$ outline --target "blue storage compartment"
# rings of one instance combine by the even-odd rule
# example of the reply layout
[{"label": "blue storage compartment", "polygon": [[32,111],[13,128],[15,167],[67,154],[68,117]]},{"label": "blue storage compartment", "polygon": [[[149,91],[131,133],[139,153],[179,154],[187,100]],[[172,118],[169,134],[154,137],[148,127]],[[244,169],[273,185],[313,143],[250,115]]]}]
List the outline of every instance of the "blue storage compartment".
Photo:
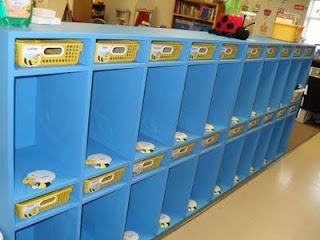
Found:
[{"label": "blue storage compartment", "polygon": [[245,63],[241,79],[240,87],[239,88],[235,105],[233,115],[239,119],[240,124],[246,121],[251,118],[251,113],[253,106],[260,77],[261,72],[262,70],[263,62],[257,61],[247,61]]},{"label": "blue storage compartment", "polygon": [[17,240],[50,240],[64,239],[67,240],[76,239],[80,239],[80,217],[79,219],[80,211],[78,208],[73,208],[59,214],[38,222],[25,228],[16,231],[15,238]]},{"label": "blue storage compartment", "polygon": [[274,124],[270,123],[262,127],[257,147],[256,148],[253,160],[252,165],[250,168],[250,173],[253,173],[259,170],[265,166],[269,163],[271,163],[266,160],[266,156],[270,141],[271,141],[272,131],[273,133]]},{"label": "blue storage compartment", "polygon": [[156,235],[158,230],[159,222],[163,199],[165,188],[167,175],[167,171],[163,171],[133,184],[131,186],[128,210],[125,231],[132,231],[136,232],[139,236],[139,240],[141,239],[145,240],[149,239],[153,239]]},{"label": "blue storage compartment", "polygon": [[[220,146],[212,150],[200,155],[198,162],[192,190],[191,197],[192,200],[196,201],[197,205],[196,210],[199,210],[207,204],[212,201],[213,197],[216,197],[213,194],[216,183],[218,176],[221,163],[224,146]],[[190,215],[194,212],[189,212]]]},{"label": "blue storage compartment", "polygon": [[227,191],[231,188],[233,187],[233,182],[236,175],[238,165],[244,141],[244,137],[240,137],[226,143],[226,145],[224,149],[224,153],[222,159],[216,186],[220,187],[220,192],[223,193]]},{"label": "blue storage compartment", "polygon": [[257,88],[256,95],[253,107],[253,111],[257,113],[257,116],[261,116],[267,112],[267,108],[268,106],[274,80],[276,75],[278,63],[278,61],[274,60],[269,60],[264,62],[258,87]]},{"label": "blue storage compartment", "polygon": [[266,160],[269,162],[275,161],[279,156],[277,156],[277,151],[280,141],[282,137],[282,133],[285,122],[285,119],[282,119],[275,122],[271,138],[270,142],[266,156]]},{"label": "blue storage compartment", "polygon": [[197,163],[197,157],[189,160],[173,167],[169,169],[165,192],[161,213],[166,215],[170,217],[170,223],[165,226],[159,227],[158,233],[162,233],[175,225],[181,221],[186,217],[188,210],[188,205],[191,193],[192,186],[196,169]]},{"label": "blue storage compartment", "polygon": [[260,134],[261,131],[258,129],[256,130],[251,132],[246,135],[244,143],[239,162],[237,170],[237,173],[238,181],[233,182],[236,184],[242,181],[248,177],[251,173],[250,172],[250,168],[254,159],[256,147],[257,147]]},{"label": "blue storage compartment", "polygon": [[283,92],[285,88],[291,64],[291,60],[279,60],[277,71],[270,96],[269,101],[268,108],[269,106],[272,110],[276,110],[282,107],[280,104],[282,98]]},{"label": "blue storage compartment", "polygon": [[[125,69],[109,70],[94,72],[93,77],[92,95],[90,115],[89,132],[87,152],[87,157],[96,154],[102,153],[108,155],[112,160],[109,166],[104,169],[97,169],[86,165],[85,170],[85,176],[89,178],[126,166],[130,160],[135,156],[135,146],[138,134],[144,89],[146,70],[143,68],[133,68],[131,69]],[[129,78],[123,78],[124,75],[132,76]]]},{"label": "blue storage compartment", "polygon": [[229,127],[238,90],[240,82],[240,77],[242,72],[243,64],[239,62],[240,63],[223,63],[219,64],[215,81],[213,93],[209,109],[207,123],[213,124],[216,131],[219,131]]},{"label": "blue storage compartment", "polygon": [[81,240],[94,240],[117,239],[122,239],[125,227],[125,222],[126,218],[128,201],[129,195],[129,187],[127,186],[87,203],[82,206]]},{"label": "blue storage compartment", "polygon": [[[83,168],[85,156],[90,99],[90,94],[91,74],[87,72],[77,72],[73,73],[66,73],[25,77],[17,77],[15,80],[15,95],[14,154],[14,193],[16,203],[71,185],[79,181],[83,173]],[[39,188],[35,190],[27,184],[23,184],[23,180],[28,174],[38,170],[46,170],[54,173],[56,177],[51,181],[51,185],[45,188]]]},{"label": "blue storage compartment", "polygon": [[288,116],[285,120],[285,122],[280,140],[277,151],[277,156],[281,156],[282,155],[286,152],[286,147],[287,149],[288,142],[290,138],[292,130],[295,120],[295,115],[290,115],[292,116]]}]

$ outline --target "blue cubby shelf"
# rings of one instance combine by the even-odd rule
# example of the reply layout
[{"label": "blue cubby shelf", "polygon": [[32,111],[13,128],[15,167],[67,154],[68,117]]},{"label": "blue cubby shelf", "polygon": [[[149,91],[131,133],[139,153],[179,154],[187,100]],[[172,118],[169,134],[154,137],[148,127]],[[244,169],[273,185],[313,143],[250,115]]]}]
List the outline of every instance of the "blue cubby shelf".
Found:
[{"label": "blue cubby shelf", "polygon": [[261,169],[267,164],[271,162],[265,162],[266,158],[266,156],[269,144],[272,140],[271,138],[274,126],[274,123],[269,123],[267,124],[261,128],[261,132],[259,138],[257,146],[255,150],[254,157],[252,163],[250,170],[251,173],[256,172]]},{"label": "blue cubby shelf", "polygon": [[251,132],[246,135],[241,153],[240,158],[237,169],[236,174],[238,177],[240,182],[246,179],[250,174],[250,168],[252,165],[256,148],[257,147],[260,134],[261,130],[259,129],[255,129],[255,130]]},{"label": "blue cubby shelf", "polygon": [[[73,208],[65,209],[61,212],[46,219],[40,220],[36,223],[35,223],[17,231],[16,231],[15,235],[15,239],[20,240],[30,239],[39,240],[46,239],[50,240],[61,239],[80,239],[80,233],[79,229],[80,224],[79,217],[80,214],[79,207],[74,206]],[[50,231],[47,230],[50,229]]]},{"label": "blue cubby shelf", "polygon": [[[122,239],[125,231],[135,231],[142,240],[154,239],[165,234],[188,219],[192,215],[215,201],[238,184],[234,179],[236,175],[240,182],[281,157],[285,152],[300,101],[292,102],[292,95],[297,84],[305,87],[315,47],[311,45],[283,42],[263,37],[253,37],[245,41],[213,35],[206,32],[186,31],[182,30],[64,22],[60,25],[48,26],[31,24],[27,29],[0,27],[0,60],[2,68],[0,72],[0,122],[3,130],[0,134],[0,188],[4,197],[0,202],[0,228],[5,240],[58,240]],[[68,39],[80,41],[83,45],[78,62],[72,65],[56,65],[29,67],[21,67],[15,64],[16,39]],[[131,40],[140,44],[134,61],[98,63],[94,62],[96,43],[101,40]],[[71,186],[73,187],[68,201],[26,219],[20,219],[14,210],[17,204],[37,198],[43,199],[48,194]],[[56,176],[48,187],[34,190],[22,182],[29,173],[38,170],[52,171]],[[181,44],[181,51],[175,55],[176,59],[167,56],[163,59],[149,59],[152,45],[155,41],[164,42],[166,46],[173,42]],[[95,185],[94,191],[86,193],[89,180],[123,169],[122,175],[108,185]],[[213,54],[205,60],[191,58],[192,45],[196,43],[212,44],[215,48]],[[105,168],[95,168],[86,164],[87,157],[94,154],[107,154],[113,161]],[[151,142],[156,149],[143,153],[136,148],[138,142]],[[166,229],[159,226],[161,213],[170,215],[171,223]],[[176,131],[188,134],[186,141],[175,141]],[[195,209],[188,210],[189,200],[195,201],[197,205]],[[212,124],[214,129],[206,130],[206,124]],[[176,158],[172,156],[178,150],[182,150]],[[238,121],[231,123],[232,117],[237,117]],[[216,186],[220,187],[220,193],[216,193]],[[190,152],[183,152],[188,145]],[[239,127],[239,132],[231,132]],[[270,119],[264,120],[270,113]]]},{"label": "blue cubby shelf", "polygon": [[239,163],[241,152],[243,146],[244,140],[244,136],[233,139],[232,141],[226,143],[226,146],[225,146],[221,164],[217,181],[216,186],[219,186],[222,194],[224,193],[233,187],[233,182],[236,175],[237,169]]},{"label": "blue cubby shelf", "polygon": [[[185,218],[187,214],[189,201],[192,187],[195,173],[197,164],[197,157],[193,157],[187,161],[173,167],[169,169],[168,175],[162,208],[161,213],[168,215],[171,219],[170,224],[170,228]],[[160,233],[166,229],[160,226],[158,232]]]},{"label": "blue cubby shelf", "polygon": [[162,171],[142,180],[131,185],[129,201],[125,231],[133,231],[139,234],[140,239],[152,239],[157,235],[158,227],[161,211],[165,188],[168,171],[164,170]]},{"label": "blue cubby shelf", "polygon": [[213,198],[214,189],[217,182],[218,177],[222,159],[224,149],[224,144],[210,151],[204,153],[199,156],[197,167],[196,171],[192,190],[191,195],[191,199],[195,201],[200,205],[196,209],[201,209],[201,203],[203,203],[203,206],[207,203],[211,202]]},{"label": "blue cubby shelf", "polygon": [[82,207],[82,219],[81,238],[79,239],[86,240],[111,239],[122,239],[124,231],[125,225],[125,220],[127,211],[128,199],[130,190],[128,185],[110,193],[94,200],[85,203]]},{"label": "blue cubby shelf", "polygon": [[274,127],[272,133],[271,139],[272,139],[269,144],[267,153],[266,154],[266,158],[265,158],[268,162],[272,162],[275,160],[276,160],[277,151],[284,126],[285,122],[285,119],[280,119],[274,123]]}]

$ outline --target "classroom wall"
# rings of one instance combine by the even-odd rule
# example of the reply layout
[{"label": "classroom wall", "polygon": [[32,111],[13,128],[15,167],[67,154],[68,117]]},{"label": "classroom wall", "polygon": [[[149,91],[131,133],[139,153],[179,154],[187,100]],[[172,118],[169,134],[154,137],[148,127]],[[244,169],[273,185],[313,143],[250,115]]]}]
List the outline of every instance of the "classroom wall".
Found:
[{"label": "classroom wall", "polygon": [[[295,13],[300,15],[300,25],[303,25],[308,8],[310,0],[242,0],[242,7],[247,6],[248,11],[257,13],[257,23],[255,29],[255,35],[267,36],[271,36],[273,22],[278,11],[281,11]],[[116,8],[121,7],[128,8],[131,12],[130,24],[134,24],[134,13],[136,7],[145,7],[154,9],[154,13],[152,19],[152,26],[157,27],[164,25],[171,27],[173,8],[174,10],[175,0],[104,0],[106,7],[106,14],[105,20],[111,24],[116,24]],[[68,1],[71,8],[73,4],[73,0],[68,0]],[[51,1],[56,2],[57,0],[37,0],[38,1]],[[58,0],[62,2],[67,0]],[[272,11],[268,13],[268,9]]]},{"label": "classroom wall", "polygon": [[303,25],[310,1],[308,0],[266,0],[268,1],[262,0],[254,0],[256,1],[248,0],[243,0],[242,7],[245,10],[257,13],[257,19],[255,29],[255,34],[262,36],[271,36],[273,23],[274,20],[278,11],[294,13],[300,15],[300,20],[299,25]]}]

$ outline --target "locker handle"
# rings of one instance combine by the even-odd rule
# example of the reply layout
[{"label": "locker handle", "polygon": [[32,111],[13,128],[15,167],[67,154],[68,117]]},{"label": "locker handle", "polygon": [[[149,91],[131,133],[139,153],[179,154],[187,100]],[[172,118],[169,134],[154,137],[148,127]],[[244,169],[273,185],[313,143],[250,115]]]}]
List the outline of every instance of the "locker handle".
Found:
[{"label": "locker handle", "polygon": [[39,205],[42,207],[44,207],[54,203],[55,201],[56,203],[57,198],[58,197],[54,196],[53,197],[46,199],[42,201],[41,201]]}]

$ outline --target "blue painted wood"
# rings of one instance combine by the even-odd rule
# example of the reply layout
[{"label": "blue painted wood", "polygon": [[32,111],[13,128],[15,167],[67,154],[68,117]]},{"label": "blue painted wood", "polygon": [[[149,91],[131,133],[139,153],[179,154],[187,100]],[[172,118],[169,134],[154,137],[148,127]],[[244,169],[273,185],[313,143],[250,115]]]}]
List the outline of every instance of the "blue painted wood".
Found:
[{"label": "blue painted wood", "polygon": [[[234,186],[232,182],[239,161],[239,170],[245,155],[252,160],[252,165],[262,169],[267,152],[272,150],[274,160],[284,153],[294,119],[294,112],[280,119],[266,123],[227,140],[232,115],[238,115],[245,124],[249,121],[252,108],[260,117],[265,115],[271,94],[277,113],[280,103],[288,101],[294,84],[305,85],[312,56],[280,57],[281,49],[286,46],[294,48],[298,44],[282,42],[268,38],[254,37],[247,41],[227,38],[201,32],[154,28],[146,28],[78,23],[64,23],[56,26],[32,25],[28,28],[10,28],[0,27],[0,61],[2,69],[0,75],[0,183],[1,195],[6,196],[0,203],[0,230],[7,240],[49,240],[53,239],[80,240],[80,228],[84,239],[114,239],[122,238],[123,230],[136,230],[140,235],[140,239],[151,239],[167,230],[157,227],[162,208],[178,214],[172,214],[172,225],[180,223],[186,218],[182,213],[189,195],[198,201],[199,210],[214,200],[212,191],[217,181],[219,171],[224,173],[219,178],[223,193]],[[22,68],[14,64],[15,40],[19,39],[75,39],[83,42],[79,63],[74,65]],[[96,40],[136,40],[140,46],[135,62],[94,64],[93,59]],[[73,189],[68,202],[27,219],[19,219],[13,211],[15,204],[71,185]],[[156,145],[156,150],[150,156],[165,153],[160,167],[132,177],[132,167],[134,163],[149,156],[135,151],[136,142],[141,140],[150,141]],[[83,193],[83,180],[126,166],[122,180],[90,195]],[[149,61],[150,45],[152,41],[173,41],[182,43],[183,47],[177,61]],[[27,187],[21,182],[28,172],[47,168],[58,175],[50,187],[36,190]],[[191,46],[195,41],[217,45],[213,57],[209,60],[189,60]],[[84,163],[87,156],[98,152],[110,154],[113,159],[112,164],[104,170],[88,168]],[[204,131],[205,123],[213,124],[216,132],[221,132],[219,142],[201,150],[201,139],[212,134]],[[196,143],[194,150],[187,156],[171,161],[172,149],[193,141]],[[240,48],[234,59],[219,59],[223,44],[236,44]],[[263,55],[257,59],[245,59],[248,45],[263,45]],[[177,130],[186,131],[189,137],[187,143],[174,142],[174,135]],[[270,45],[280,48],[274,58],[264,58],[265,49]],[[272,87],[275,79],[282,82],[282,87],[272,92]],[[284,123],[282,132],[272,136],[272,128],[280,130],[280,123]],[[182,187],[177,190],[169,184],[166,188],[167,181],[176,183]],[[199,162],[194,180],[195,161],[199,156]],[[289,70],[285,63],[293,62]]]}]

